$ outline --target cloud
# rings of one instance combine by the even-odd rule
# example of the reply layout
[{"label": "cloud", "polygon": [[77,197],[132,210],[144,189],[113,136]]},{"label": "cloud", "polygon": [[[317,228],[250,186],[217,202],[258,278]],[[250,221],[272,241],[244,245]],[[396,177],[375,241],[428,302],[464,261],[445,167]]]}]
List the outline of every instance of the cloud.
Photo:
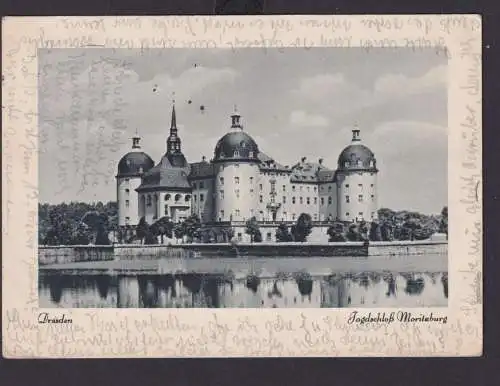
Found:
[{"label": "cloud", "polygon": [[327,118],[322,115],[316,114],[311,114],[306,112],[302,110],[296,110],[291,112],[289,119],[291,125],[299,127],[323,127],[327,126],[329,122]]},{"label": "cloud", "polygon": [[425,92],[429,90],[432,90],[438,87],[445,86],[447,78],[447,65],[439,65],[431,69],[423,75],[419,77],[411,77],[401,74],[389,74],[383,75],[376,80],[374,84],[374,95],[384,96],[385,95],[395,97],[397,96],[408,95]]}]

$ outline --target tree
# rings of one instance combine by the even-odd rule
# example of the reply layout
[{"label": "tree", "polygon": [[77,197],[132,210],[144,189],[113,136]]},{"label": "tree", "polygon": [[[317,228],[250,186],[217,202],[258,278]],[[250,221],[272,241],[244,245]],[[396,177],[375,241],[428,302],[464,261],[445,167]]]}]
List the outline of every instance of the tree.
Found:
[{"label": "tree", "polygon": [[445,233],[448,240],[448,207],[446,206],[442,208],[441,214],[441,218],[439,226],[439,232],[441,233]]},{"label": "tree", "polygon": [[376,221],[372,221],[370,225],[369,238],[370,241],[382,241],[382,229],[380,224]]},{"label": "tree", "polygon": [[297,220],[296,224],[292,228],[292,233],[294,241],[305,242],[307,238],[312,231],[312,220],[311,216],[307,213],[302,213]]},{"label": "tree", "polygon": [[382,240],[385,241],[393,241],[394,239],[393,231],[393,227],[388,221],[382,223],[381,228]]},{"label": "tree", "polygon": [[198,215],[197,214],[193,214],[187,218],[183,223],[184,233],[188,238],[189,242],[193,242],[193,239],[198,238],[199,238],[201,226],[201,221]]},{"label": "tree", "polygon": [[151,245],[158,244],[158,241],[156,235],[154,235],[150,228],[146,233],[144,239],[144,244]]},{"label": "tree", "polygon": [[159,219],[154,223],[153,223],[151,227],[151,231],[156,235],[160,236],[161,242],[162,245],[164,242],[164,237],[171,238],[173,237],[173,233],[174,225],[173,223],[168,216],[164,216]]},{"label": "tree", "polygon": [[329,237],[329,242],[345,242],[346,238],[344,234],[344,227],[342,223],[338,222],[339,223],[335,223],[328,228],[327,230],[327,234]]},{"label": "tree", "polygon": [[358,224],[358,232],[360,236],[361,240],[359,241],[367,241],[368,239],[368,225],[365,220],[361,220]]},{"label": "tree", "polygon": [[347,234],[346,232],[346,237],[348,241],[353,241],[351,242],[358,241],[363,241],[362,238],[361,234],[359,233],[358,228],[356,225],[357,224],[351,224],[348,229]]},{"label": "tree", "polygon": [[185,232],[183,225],[184,224],[179,223],[174,225],[173,231],[174,235],[177,240],[182,239],[184,238]]},{"label": "tree", "polygon": [[288,228],[285,223],[281,222],[276,231],[276,240],[279,242],[288,242],[292,241],[292,236]]},{"label": "tree", "polygon": [[246,226],[245,233],[249,235],[250,235],[251,242],[258,242],[262,240],[258,222],[255,216],[246,221]]},{"label": "tree", "polygon": [[138,224],[136,228],[136,236],[140,241],[142,245],[146,236],[149,231],[149,226],[147,222],[146,221],[145,217],[141,217]]},{"label": "tree", "polygon": [[78,245],[88,245],[90,242],[90,238],[88,230],[88,227],[83,223],[79,223],[77,228],[73,236],[73,243],[71,244]]},{"label": "tree", "polygon": [[107,232],[104,224],[99,224],[96,232],[95,245],[107,245],[111,244],[108,236],[108,232]]}]

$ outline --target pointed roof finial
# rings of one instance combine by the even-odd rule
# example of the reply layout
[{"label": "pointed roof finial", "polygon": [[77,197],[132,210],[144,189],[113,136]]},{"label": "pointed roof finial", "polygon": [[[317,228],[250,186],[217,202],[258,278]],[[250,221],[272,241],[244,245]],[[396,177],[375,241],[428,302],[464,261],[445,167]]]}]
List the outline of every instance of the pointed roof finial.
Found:
[{"label": "pointed roof finial", "polygon": [[241,117],[237,110],[237,106],[235,103],[234,107],[234,111],[232,115],[231,116],[232,121],[231,128],[235,128],[242,129],[242,127],[240,121],[240,117]]},{"label": "pointed roof finial", "polygon": [[171,124],[171,129],[177,129],[176,125],[176,121],[175,104],[175,92],[176,91],[172,92],[172,107]]}]

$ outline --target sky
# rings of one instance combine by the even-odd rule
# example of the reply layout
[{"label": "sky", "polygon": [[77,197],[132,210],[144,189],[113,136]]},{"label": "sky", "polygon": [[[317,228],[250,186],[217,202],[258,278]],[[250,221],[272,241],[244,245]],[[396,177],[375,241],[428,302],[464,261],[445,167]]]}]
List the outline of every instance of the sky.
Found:
[{"label": "sky", "polygon": [[118,160],[131,149],[131,138],[137,131],[141,137],[142,148],[156,163],[165,152],[170,123],[172,100],[175,95],[177,120],[183,151],[189,162],[201,161],[202,155],[212,159],[216,141],[229,130],[231,113],[236,105],[246,132],[254,138],[261,150],[283,164],[292,165],[305,156],[311,162],[323,157],[325,166],[335,169],[339,153],[350,143],[352,129],[356,124],[361,131],[361,139],[375,154],[379,171],[379,205],[397,210],[414,210],[426,213],[438,213],[447,202],[447,60],[433,50],[415,52],[401,48],[385,48],[366,50],[361,48],[217,49],[171,49],[139,50],[86,48],[79,49],[42,50],[39,54],[39,127],[40,131],[39,182],[40,202],[56,203],[74,201],[90,202],[116,200],[116,175]]}]

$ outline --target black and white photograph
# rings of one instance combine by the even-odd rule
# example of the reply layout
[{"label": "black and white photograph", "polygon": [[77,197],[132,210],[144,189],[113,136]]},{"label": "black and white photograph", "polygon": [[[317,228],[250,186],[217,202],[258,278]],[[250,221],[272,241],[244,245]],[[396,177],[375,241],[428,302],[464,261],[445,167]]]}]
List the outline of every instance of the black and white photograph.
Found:
[{"label": "black and white photograph", "polygon": [[116,49],[91,47],[76,49],[38,49],[39,202],[38,207],[38,292],[40,308],[359,308],[446,307],[448,303],[448,58],[435,49],[381,48],[237,48]]}]

